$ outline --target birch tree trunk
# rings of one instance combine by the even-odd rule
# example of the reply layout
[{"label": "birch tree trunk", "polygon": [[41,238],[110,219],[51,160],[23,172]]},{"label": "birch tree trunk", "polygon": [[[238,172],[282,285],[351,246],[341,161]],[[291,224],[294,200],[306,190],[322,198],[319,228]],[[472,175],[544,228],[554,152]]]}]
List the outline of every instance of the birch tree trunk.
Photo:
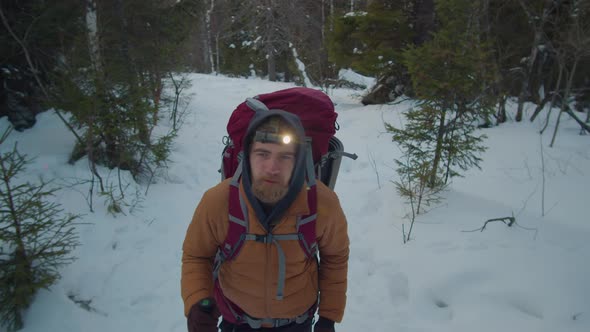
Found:
[{"label": "birch tree trunk", "polygon": [[212,38],[211,33],[212,35],[212,30],[211,19],[213,11],[215,7],[215,0],[210,0],[210,7],[206,12],[206,19],[207,41],[207,50],[209,58],[209,61],[211,65],[211,71],[212,73],[216,73],[216,68],[213,56],[213,49]]},{"label": "birch tree trunk", "polygon": [[86,13],[85,17],[86,25],[88,33],[88,44],[91,63],[94,69],[97,73],[102,71],[99,43],[99,37],[97,17],[97,9],[95,0],[87,0],[86,7]]},{"label": "birch tree trunk", "polygon": [[[87,29],[89,53],[91,65],[94,70],[94,83],[97,96],[101,94],[102,86],[102,76],[103,70],[99,39],[98,10],[96,0],[87,0],[85,20]],[[98,180],[101,192],[104,192],[104,183],[96,167],[95,144],[94,146],[96,131],[96,119],[100,102],[97,97],[93,99],[92,106],[86,120],[87,130],[85,136],[85,149],[88,156],[88,161],[90,170]]]},{"label": "birch tree trunk", "polygon": [[115,0],[116,8],[116,14],[118,17],[121,28],[121,41],[120,50],[123,61],[128,65],[126,68],[132,82],[132,87],[136,86],[136,75],[141,74],[136,68],[135,62],[130,53],[131,46],[129,37],[131,29],[129,27],[125,5],[125,0]]}]

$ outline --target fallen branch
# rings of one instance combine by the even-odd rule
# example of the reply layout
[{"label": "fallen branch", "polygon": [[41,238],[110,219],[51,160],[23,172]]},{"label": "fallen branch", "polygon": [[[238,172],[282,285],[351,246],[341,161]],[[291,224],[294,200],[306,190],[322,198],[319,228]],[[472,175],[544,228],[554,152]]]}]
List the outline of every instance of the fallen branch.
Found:
[{"label": "fallen branch", "polygon": [[461,231],[464,232],[473,232],[478,231],[483,232],[483,231],[486,227],[488,223],[496,221],[500,221],[507,225],[509,227],[516,223],[515,218],[516,217],[504,217],[502,218],[496,218],[487,220],[482,227],[474,230],[468,231]]},{"label": "fallen branch", "polygon": [[81,308],[87,311],[92,313],[96,313],[106,317],[109,315],[105,313],[101,311],[100,311],[91,305],[93,300],[92,299],[86,300],[79,298],[76,294],[72,293],[70,293],[67,295],[70,300],[76,304]]}]

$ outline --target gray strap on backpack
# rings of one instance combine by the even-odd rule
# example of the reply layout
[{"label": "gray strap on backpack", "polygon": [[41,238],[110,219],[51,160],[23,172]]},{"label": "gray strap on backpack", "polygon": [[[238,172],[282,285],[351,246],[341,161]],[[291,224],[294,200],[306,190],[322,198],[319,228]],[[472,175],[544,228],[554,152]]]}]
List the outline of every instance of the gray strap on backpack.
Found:
[{"label": "gray strap on backpack", "polygon": [[277,248],[278,256],[278,272],[277,291],[276,300],[282,300],[284,295],[284,291],[286,274],[286,261],[285,254],[283,250],[278,241],[291,240],[297,241],[299,238],[298,234],[275,234],[269,233],[265,235],[247,234],[245,240],[255,241],[267,244],[270,243],[274,244]]},{"label": "gray strap on backpack", "polygon": [[237,187],[239,187],[239,180],[241,176],[242,170],[242,165],[243,161],[241,159],[240,162],[239,162],[235,172],[230,183],[230,185]]},{"label": "gray strap on backpack", "polygon": [[257,99],[253,98],[247,98],[246,101],[246,105],[256,112],[263,111],[269,111],[269,109],[264,103]]},{"label": "gray strap on backpack", "polygon": [[306,152],[306,167],[307,183],[308,181],[307,186],[310,187],[316,184],[316,180],[315,175],[313,159],[312,146],[311,139],[306,139],[307,143]]},{"label": "gray strap on backpack", "polygon": [[[237,217],[230,214],[228,217],[229,221],[240,225],[246,228],[246,233],[248,232],[249,226],[249,221],[248,210],[245,202],[240,192],[239,195],[239,199],[240,207],[245,220],[242,220]],[[219,271],[222,264],[227,258],[222,250],[218,249],[216,256],[214,260],[213,273],[213,280],[217,280],[219,276]],[[239,189],[239,180],[241,176],[242,170],[242,162],[241,160],[230,182],[230,186],[233,186]],[[237,242],[234,248],[225,248],[225,250],[230,250],[228,257],[232,257],[236,248],[238,248],[243,240]]]}]

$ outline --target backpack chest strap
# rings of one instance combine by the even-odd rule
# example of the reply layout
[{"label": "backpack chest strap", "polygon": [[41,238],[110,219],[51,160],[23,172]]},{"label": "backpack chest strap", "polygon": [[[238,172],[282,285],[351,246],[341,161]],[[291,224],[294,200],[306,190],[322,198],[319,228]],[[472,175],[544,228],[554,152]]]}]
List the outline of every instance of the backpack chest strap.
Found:
[{"label": "backpack chest strap", "polygon": [[286,272],[286,259],[284,251],[278,241],[287,241],[292,240],[299,241],[299,234],[275,234],[269,233],[265,235],[246,234],[245,239],[247,241],[254,241],[267,244],[273,244],[276,246],[278,254],[278,275],[276,300],[282,300],[284,295],[284,291]]}]

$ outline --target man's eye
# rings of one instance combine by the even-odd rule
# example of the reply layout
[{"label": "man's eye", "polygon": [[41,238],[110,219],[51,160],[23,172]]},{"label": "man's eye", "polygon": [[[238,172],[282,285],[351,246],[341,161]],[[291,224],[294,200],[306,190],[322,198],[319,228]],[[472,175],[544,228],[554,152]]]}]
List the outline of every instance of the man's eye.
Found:
[{"label": "man's eye", "polygon": [[263,158],[267,158],[269,154],[266,152],[258,152],[255,154],[259,157]]},{"label": "man's eye", "polygon": [[293,160],[295,158],[291,155],[282,155],[281,158],[282,160],[287,161]]}]

